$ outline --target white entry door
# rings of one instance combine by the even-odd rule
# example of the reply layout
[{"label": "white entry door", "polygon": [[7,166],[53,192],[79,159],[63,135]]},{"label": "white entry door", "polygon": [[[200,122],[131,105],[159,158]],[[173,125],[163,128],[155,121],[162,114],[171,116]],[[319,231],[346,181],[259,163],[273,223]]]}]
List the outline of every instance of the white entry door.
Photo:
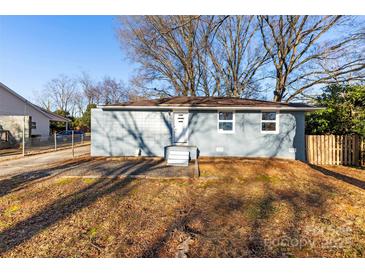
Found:
[{"label": "white entry door", "polygon": [[174,122],[174,143],[187,143],[188,141],[188,125],[189,113],[187,112],[173,112]]}]

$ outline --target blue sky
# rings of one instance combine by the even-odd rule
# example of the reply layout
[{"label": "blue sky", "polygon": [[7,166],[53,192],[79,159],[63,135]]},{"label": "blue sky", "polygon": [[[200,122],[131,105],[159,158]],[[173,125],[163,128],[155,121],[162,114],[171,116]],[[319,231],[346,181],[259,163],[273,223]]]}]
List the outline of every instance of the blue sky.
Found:
[{"label": "blue sky", "polygon": [[[116,36],[117,19],[113,16],[0,16],[0,81],[28,99],[34,100],[37,91],[43,90],[45,84],[52,79],[58,77],[61,73],[70,76],[79,76],[83,72],[87,72],[94,80],[101,80],[105,75],[127,82],[133,72],[134,64],[127,60],[120,46]],[[364,25],[365,16],[355,18]],[[340,35],[331,33],[335,37]]]},{"label": "blue sky", "polygon": [[0,81],[28,99],[34,99],[34,92],[42,90],[46,82],[62,74],[71,75],[78,75],[86,71],[94,79],[102,79],[105,75],[127,81],[133,70],[133,66],[125,57],[117,40],[115,30],[118,21],[112,16],[0,16]]}]

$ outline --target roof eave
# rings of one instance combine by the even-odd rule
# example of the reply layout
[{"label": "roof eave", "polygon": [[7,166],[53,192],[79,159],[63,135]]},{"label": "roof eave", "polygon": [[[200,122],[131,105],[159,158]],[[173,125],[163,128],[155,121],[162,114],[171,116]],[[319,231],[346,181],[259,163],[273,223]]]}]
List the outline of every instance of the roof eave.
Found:
[{"label": "roof eave", "polygon": [[177,110],[220,110],[218,109],[227,110],[281,110],[302,111],[308,112],[326,109],[322,107],[298,107],[284,106],[280,107],[274,106],[268,106],[262,107],[254,106],[210,106],[212,107],[204,106],[163,106],[158,106],[99,106],[96,108],[103,109],[107,109],[111,110],[114,109],[119,110],[117,109],[130,110],[172,110],[176,109]]},{"label": "roof eave", "polygon": [[71,122],[71,120],[62,116],[48,112],[45,112],[45,113],[50,120],[50,121],[65,122]]},{"label": "roof eave", "polygon": [[56,118],[52,117],[48,117],[51,119],[49,119],[50,121],[61,122],[71,122],[71,120],[69,119],[63,119],[55,117]]}]

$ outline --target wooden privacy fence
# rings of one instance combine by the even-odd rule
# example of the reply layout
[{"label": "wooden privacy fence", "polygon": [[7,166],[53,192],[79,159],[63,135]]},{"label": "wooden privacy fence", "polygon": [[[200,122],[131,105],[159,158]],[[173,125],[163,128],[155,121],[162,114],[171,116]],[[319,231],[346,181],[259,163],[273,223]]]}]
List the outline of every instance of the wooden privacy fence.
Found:
[{"label": "wooden privacy fence", "polygon": [[306,147],[307,161],[312,164],[325,165],[342,165],[365,166],[365,138],[357,135],[306,135]]}]

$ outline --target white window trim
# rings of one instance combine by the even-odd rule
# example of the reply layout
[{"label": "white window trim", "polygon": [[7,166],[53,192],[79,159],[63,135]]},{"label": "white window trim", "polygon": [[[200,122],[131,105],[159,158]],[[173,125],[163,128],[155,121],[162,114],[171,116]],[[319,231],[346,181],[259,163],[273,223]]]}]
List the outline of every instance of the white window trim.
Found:
[{"label": "white window trim", "polygon": [[[225,134],[234,134],[235,132],[235,111],[219,110],[217,112],[217,129],[218,133]],[[219,128],[219,123],[222,122],[232,122],[232,130],[228,131],[225,131]],[[220,120],[219,117],[219,113],[221,112],[230,112],[234,115],[232,115],[232,120]]]},{"label": "white window trim", "polygon": [[[264,110],[266,111],[261,111],[261,116],[260,129],[262,134],[277,134],[279,133],[280,119],[280,112],[277,110]],[[274,131],[263,131],[262,128],[262,124],[263,122],[267,122],[276,123],[275,129],[277,129]],[[266,113],[264,112],[275,112],[276,114],[276,119],[274,120],[262,120],[262,113]]]}]

